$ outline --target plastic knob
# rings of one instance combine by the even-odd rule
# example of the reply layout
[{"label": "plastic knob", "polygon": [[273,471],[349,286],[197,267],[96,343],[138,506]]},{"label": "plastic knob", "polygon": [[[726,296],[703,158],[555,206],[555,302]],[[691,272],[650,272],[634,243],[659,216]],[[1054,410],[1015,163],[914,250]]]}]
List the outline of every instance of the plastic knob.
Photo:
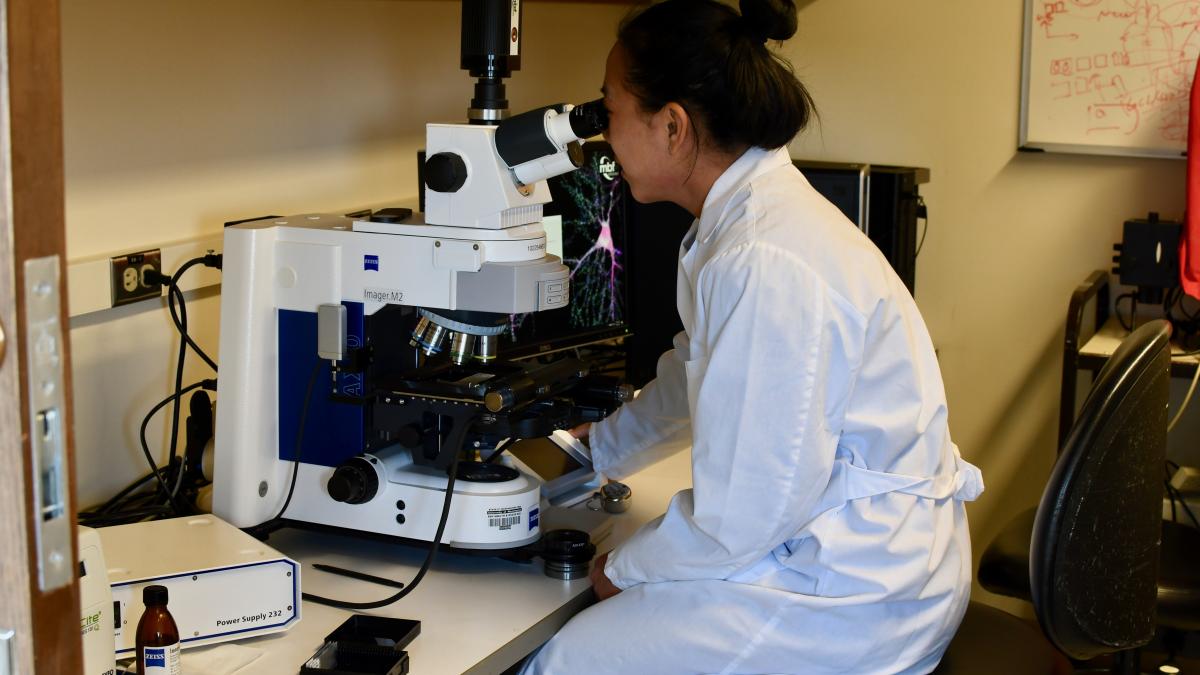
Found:
[{"label": "plastic knob", "polygon": [[327,491],[330,497],[336,501],[351,504],[359,504],[364,503],[372,499],[378,491],[378,478],[373,468],[368,465],[367,461],[356,457],[336,469],[333,475],[327,483]]},{"label": "plastic knob", "polygon": [[452,193],[457,191],[465,184],[468,173],[466,165],[459,155],[447,152],[433,154],[426,161],[424,171],[426,184],[431,190],[441,193]]}]

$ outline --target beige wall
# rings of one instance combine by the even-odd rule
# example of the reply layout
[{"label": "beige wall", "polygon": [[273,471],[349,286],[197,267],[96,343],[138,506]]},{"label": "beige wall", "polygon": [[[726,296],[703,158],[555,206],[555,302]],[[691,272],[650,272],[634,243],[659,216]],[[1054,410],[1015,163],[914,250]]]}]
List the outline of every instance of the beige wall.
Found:
[{"label": "beige wall", "polygon": [[[1182,212],[1183,164],[1167,160],[1016,154],[1022,2],[823,0],[802,9],[799,35],[784,48],[821,107],[822,122],[792,146],[796,157],[929,166],[934,180],[922,189],[930,208],[930,229],[918,267],[918,300],[940,351],[955,437],[967,458],[982,466],[989,491],[970,509],[977,550],[1014,511],[1034,504],[1053,455],[1063,318],[1069,291],[1092,270],[1107,266],[1122,220],[1154,210],[1175,218]],[[275,212],[333,209],[415,195],[414,154],[426,119],[457,119],[466,105],[470,80],[457,69],[458,2],[358,0],[109,0],[64,0],[69,254],[81,257],[218,232],[223,220]],[[72,327],[83,502],[99,498],[125,482],[140,466],[134,438],[142,413],[167,390],[174,341],[161,308],[138,308],[78,321]],[[592,97],[600,82],[605,54],[623,5],[534,2],[526,4],[526,64],[509,86],[513,108]],[[215,351],[217,298],[195,303],[201,343]]]}]

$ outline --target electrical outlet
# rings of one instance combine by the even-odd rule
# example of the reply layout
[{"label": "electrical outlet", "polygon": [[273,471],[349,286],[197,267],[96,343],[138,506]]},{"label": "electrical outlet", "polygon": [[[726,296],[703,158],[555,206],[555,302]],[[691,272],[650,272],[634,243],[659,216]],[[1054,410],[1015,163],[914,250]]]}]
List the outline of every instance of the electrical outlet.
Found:
[{"label": "electrical outlet", "polygon": [[161,254],[159,249],[153,249],[112,257],[110,261],[110,275],[112,306],[115,307],[161,296],[162,288],[159,283],[147,283],[146,276],[147,271],[161,272]]}]

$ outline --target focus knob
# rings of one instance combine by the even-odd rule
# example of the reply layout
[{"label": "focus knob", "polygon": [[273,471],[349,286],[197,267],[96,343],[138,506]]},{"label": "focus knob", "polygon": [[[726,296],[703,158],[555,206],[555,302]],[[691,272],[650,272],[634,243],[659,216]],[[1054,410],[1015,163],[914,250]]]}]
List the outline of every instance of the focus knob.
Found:
[{"label": "focus knob", "polygon": [[457,191],[465,184],[468,173],[466,165],[459,155],[447,152],[431,155],[426,161],[424,169],[425,184],[433,191],[443,193],[452,193]]},{"label": "focus knob", "polygon": [[369,461],[361,457],[355,457],[337,468],[327,483],[327,490],[330,497],[336,501],[351,504],[361,504],[370,500],[378,493],[379,481],[376,471]]}]

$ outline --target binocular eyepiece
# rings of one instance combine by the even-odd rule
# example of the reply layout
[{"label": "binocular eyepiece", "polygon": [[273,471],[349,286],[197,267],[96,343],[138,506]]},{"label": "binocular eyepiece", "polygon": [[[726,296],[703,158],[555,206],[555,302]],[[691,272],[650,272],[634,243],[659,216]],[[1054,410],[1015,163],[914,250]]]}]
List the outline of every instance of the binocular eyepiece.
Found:
[{"label": "binocular eyepiece", "polygon": [[604,133],[608,126],[608,115],[603,99],[598,99],[575,106],[570,110],[569,115],[571,129],[579,139],[584,139]]},{"label": "binocular eyepiece", "polygon": [[519,183],[526,185],[574,170],[582,164],[582,154],[579,143],[604,131],[608,124],[608,115],[601,98],[576,106],[561,104],[541,107],[503,120],[497,127],[495,134],[496,150]]}]

